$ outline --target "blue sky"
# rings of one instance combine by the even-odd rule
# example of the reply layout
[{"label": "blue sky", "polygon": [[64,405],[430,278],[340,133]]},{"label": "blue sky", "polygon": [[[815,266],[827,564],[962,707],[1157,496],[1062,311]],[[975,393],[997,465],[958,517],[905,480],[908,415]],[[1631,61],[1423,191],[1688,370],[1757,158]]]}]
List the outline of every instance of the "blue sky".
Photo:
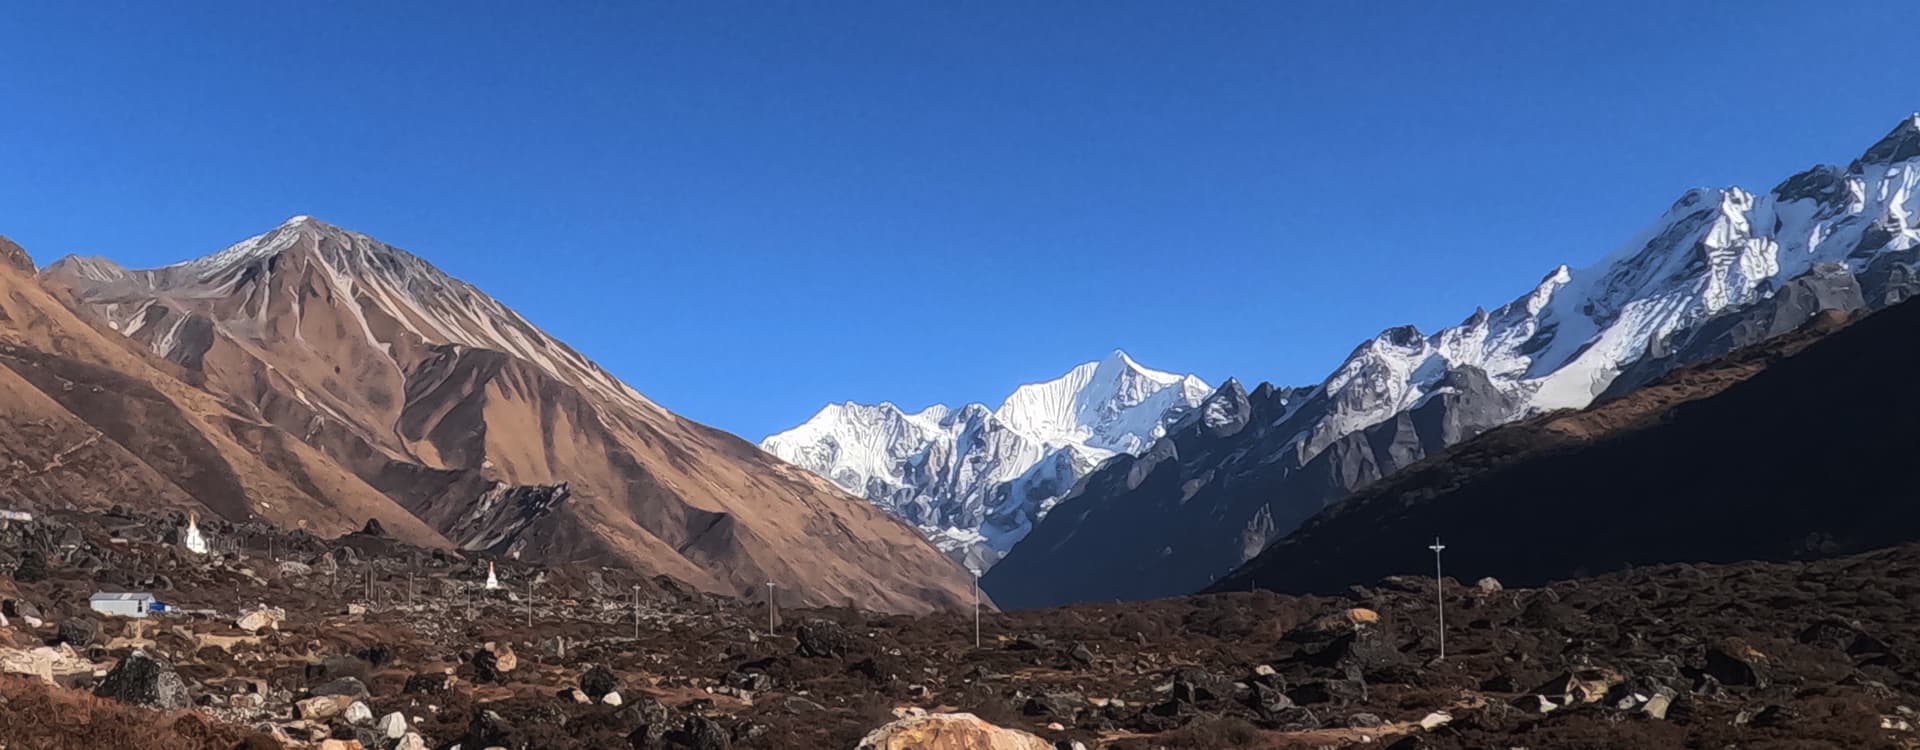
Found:
[{"label": "blue sky", "polygon": [[0,228],[44,261],[75,251],[146,267],[204,254],[304,213],[405,246],[495,295],[674,410],[754,439],[804,419],[827,401],[986,402],[1119,346],[1150,366],[1253,381],[1316,383],[1362,338],[1409,321],[1429,331],[1520,295],[1558,262],[1579,266],[1605,255],[1692,185],[1768,186],[1813,162],[1847,162],[1920,104],[1904,48],[1881,29],[1911,12],[1904,4],[1672,3],[934,3],[890,2],[457,3],[21,4],[0,26]]}]

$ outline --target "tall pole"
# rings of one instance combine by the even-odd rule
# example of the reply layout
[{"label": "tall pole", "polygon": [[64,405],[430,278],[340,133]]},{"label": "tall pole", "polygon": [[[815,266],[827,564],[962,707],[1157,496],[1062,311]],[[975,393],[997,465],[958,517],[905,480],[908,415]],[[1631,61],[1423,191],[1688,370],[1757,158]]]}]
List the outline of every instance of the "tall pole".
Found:
[{"label": "tall pole", "polygon": [[979,586],[979,571],[973,571],[973,586],[972,584],[975,645],[976,650],[981,647],[980,591]]},{"label": "tall pole", "polygon": [[1436,598],[1438,617],[1438,629],[1439,659],[1444,660],[1445,654],[1444,594],[1441,561],[1441,553],[1445,548],[1440,539],[1436,536],[1434,544],[1429,547],[1435,554],[1436,570]]},{"label": "tall pole", "polygon": [[640,587],[637,583],[633,588],[634,597],[633,602],[633,612],[634,638],[637,642],[641,638],[640,611]]},{"label": "tall pole", "polygon": [[776,628],[775,599],[775,583],[769,580],[766,584],[768,592],[768,632],[771,637]]},{"label": "tall pole", "polygon": [[527,618],[527,626],[530,630],[533,626],[534,596],[534,577],[530,575],[528,581]]}]

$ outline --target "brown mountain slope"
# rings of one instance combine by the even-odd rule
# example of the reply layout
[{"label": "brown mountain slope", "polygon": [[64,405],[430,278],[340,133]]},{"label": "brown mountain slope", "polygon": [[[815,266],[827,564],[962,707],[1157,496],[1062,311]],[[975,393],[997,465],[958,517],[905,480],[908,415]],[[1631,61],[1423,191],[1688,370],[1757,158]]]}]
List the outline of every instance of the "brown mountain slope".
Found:
[{"label": "brown mountain slope", "polygon": [[1910,541],[1920,536],[1920,514],[1907,473],[1920,411],[1911,383],[1920,355],[1910,342],[1920,327],[1920,305],[1908,301],[1849,323],[1837,313],[1824,313],[1798,331],[1670,374],[1657,382],[1581,411],[1546,415],[1493,430],[1374,485],[1329,508],[1215,585],[1214,590],[1333,591],[1393,574],[1432,571],[1431,539],[1443,538],[1447,574],[1464,579],[1488,575],[1523,586],[1653,563],[1822,558]]},{"label": "brown mountain slope", "polygon": [[0,264],[0,447],[6,448],[0,478],[10,502],[32,507],[105,507],[119,503],[206,510],[232,521],[259,518],[328,535],[347,533],[376,518],[398,538],[422,545],[447,546],[447,540],[378,491],[311,448],[267,425],[233,412],[213,396],[182,381],[180,369],[140,350],[121,337],[82,321],[34,278],[30,261],[16,245],[0,240],[8,262]]},{"label": "brown mountain slope", "polygon": [[79,309],[173,362],[251,417],[276,425],[323,452],[462,546],[543,561],[631,565],[725,593],[763,595],[768,580],[783,587],[782,599],[907,611],[959,604],[968,598],[968,576],[910,529],[878,510],[726,433],[684,420],[661,408],[498,302],[406,252],[303,216],[210,257],[159,269],[132,271],[100,259],[68,258],[49,266],[42,278],[69,293]]}]

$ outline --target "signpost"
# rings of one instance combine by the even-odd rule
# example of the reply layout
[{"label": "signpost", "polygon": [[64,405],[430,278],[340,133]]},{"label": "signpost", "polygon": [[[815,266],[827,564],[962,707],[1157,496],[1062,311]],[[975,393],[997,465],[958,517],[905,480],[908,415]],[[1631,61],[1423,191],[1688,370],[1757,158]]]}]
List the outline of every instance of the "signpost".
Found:
[{"label": "signpost", "polygon": [[1434,543],[1427,547],[1435,553],[1436,571],[1436,600],[1438,607],[1438,628],[1439,660],[1444,660],[1445,656],[1444,594],[1441,564],[1441,553],[1445,548],[1440,539],[1436,536]]}]

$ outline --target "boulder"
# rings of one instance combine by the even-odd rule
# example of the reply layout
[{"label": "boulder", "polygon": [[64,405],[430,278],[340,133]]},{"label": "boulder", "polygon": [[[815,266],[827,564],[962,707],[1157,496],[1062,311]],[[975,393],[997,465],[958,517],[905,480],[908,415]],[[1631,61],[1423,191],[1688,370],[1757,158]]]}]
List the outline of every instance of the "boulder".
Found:
[{"label": "boulder", "polygon": [[949,714],[942,713],[909,717],[891,722],[867,734],[857,745],[857,750],[1054,750],[1054,745],[1046,740],[1023,731],[999,727],[979,719],[971,714],[959,713]]},{"label": "boulder", "polygon": [[602,696],[601,701],[605,705],[617,707],[622,705],[624,700],[621,694],[617,691],[609,691]]},{"label": "boulder", "polygon": [[447,694],[451,689],[454,683],[453,675],[443,672],[424,672],[411,675],[407,680],[403,688],[403,693],[430,696],[439,696]]},{"label": "boulder", "polygon": [[691,715],[684,718],[679,727],[665,734],[664,739],[668,746],[680,750],[727,750],[731,746],[730,733],[714,721],[698,715]]},{"label": "boulder", "polygon": [[186,686],[172,666],[163,660],[152,657],[141,650],[135,650],[122,659],[106,676],[93,693],[97,696],[112,699],[131,704],[164,709],[178,709],[187,707],[191,702]]},{"label": "boulder", "polygon": [[262,606],[250,611],[245,612],[236,622],[236,627],[251,633],[256,633],[263,629],[272,629],[277,630],[280,623],[285,620],[286,615],[284,609],[266,607]]},{"label": "boulder", "polygon": [[1768,684],[1766,670],[1767,656],[1740,639],[1728,639],[1707,649],[1705,655],[1705,673],[1723,685],[1763,688]]},{"label": "boulder", "polygon": [[56,630],[56,642],[68,644],[76,648],[84,648],[93,644],[100,634],[100,626],[98,622],[90,618],[84,617],[77,617],[62,621]]},{"label": "boulder", "polygon": [[589,698],[597,700],[610,693],[618,690],[621,686],[621,681],[615,673],[604,665],[595,665],[584,673],[580,679],[580,688]]},{"label": "boulder", "polygon": [[310,721],[323,721],[342,715],[354,702],[341,696],[323,695],[296,701],[295,712],[299,718]]},{"label": "boulder", "polygon": [[855,642],[852,635],[837,623],[826,620],[811,620],[800,625],[796,632],[798,643],[796,651],[799,656],[820,658],[843,657],[852,649]]},{"label": "boulder", "polygon": [[363,702],[353,700],[341,714],[343,719],[351,724],[366,724],[373,720],[372,710]]},{"label": "boulder", "polygon": [[311,689],[310,694],[317,696],[342,696],[355,699],[363,699],[369,697],[369,691],[361,680],[354,677],[343,677],[325,683]]},{"label": "boulder", "polygon": [[1358,713],[1349,717],[1347,724],[1348,728],[1359,729],[1372,729],[1381,727],[1385,723],[1382,718],[1375,714],[1369,713]]},{"label": "boulder", "polygon": [[502,642],[488,642],[483,645],[483,650],[493,656],[493,668],[500,673],[513,671],[517,666],[517,657],[509,644]]},{"label": "boulder", "polygon": [[428,746],[422,736],[416,733],[409,732],[401,736],[392,750],[428,750]]},{"label": "boulder", "polygon": [[401,712],[392,712],[380,718],[375,726],[381,735],[389,739],[399,739],[408,732],[409,727],[406,717]]},{"label": "boulder", "polygon": [[1483,577],[1476,582],[1475,587],[1478,591],[1484,594],[1498,593],[1503,590],[1503,586],[1498,579],[1491,577]]}]

